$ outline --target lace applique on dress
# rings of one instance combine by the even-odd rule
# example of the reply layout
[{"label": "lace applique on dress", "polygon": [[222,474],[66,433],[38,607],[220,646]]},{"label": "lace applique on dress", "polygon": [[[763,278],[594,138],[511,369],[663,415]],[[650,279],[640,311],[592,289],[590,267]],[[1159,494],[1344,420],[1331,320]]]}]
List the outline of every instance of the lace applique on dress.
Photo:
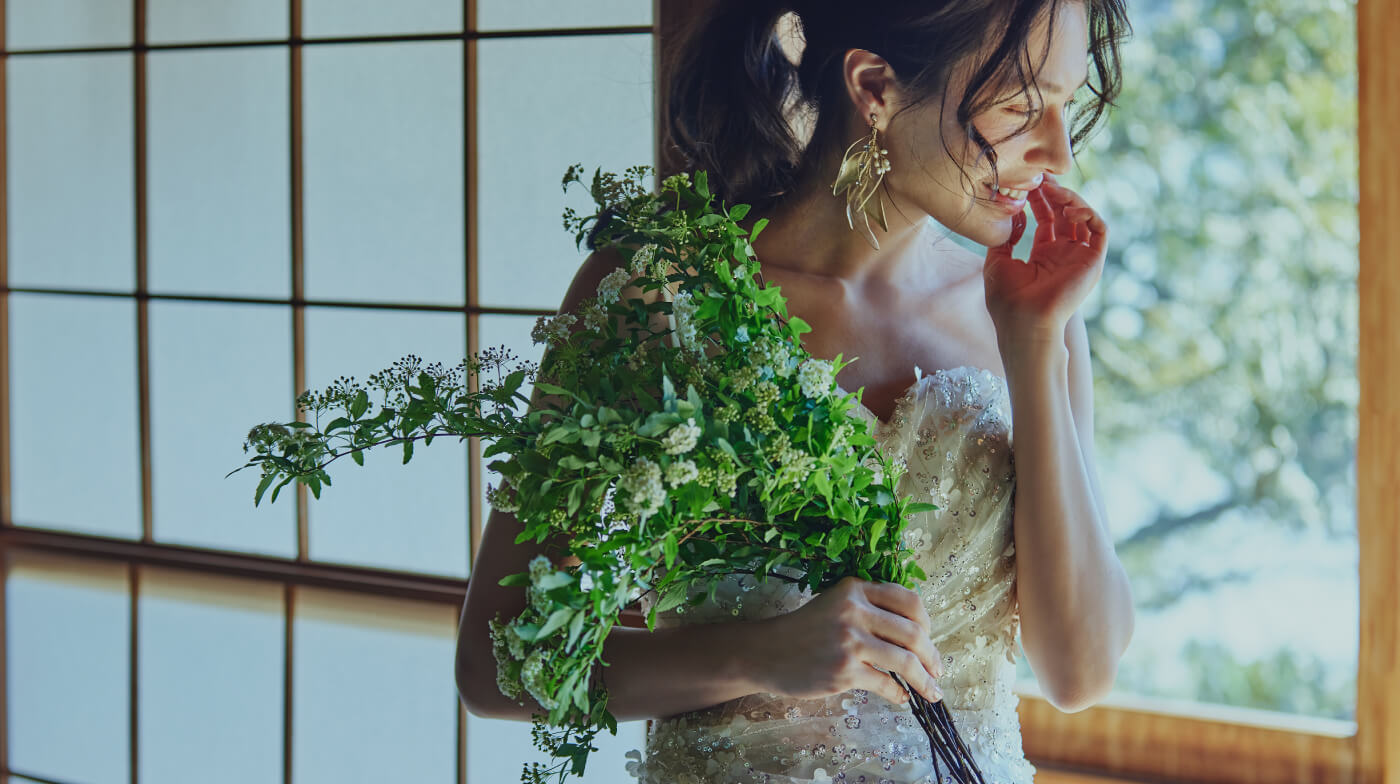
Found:
[{"label": "lace applique on dress", "polygon": [[[908,467],[899,490],[940,507],[914,516],[905,532],[928,579],[917,587],[932,620],[931,637],[943,657],[944,675],[940,682],[950,714],[989,784],[1031,784],[1035,769],[1023,756],[1014,682],[1018,647],[1012,526],[1015,477],[1006,382],[989,370],[966,366],[918,376],[885,423],[858,403],[852,415],[868,419],[880,450]],[[643,784],[729,784],[742,781],[772,784],[935,784],[928,740],[909,709],[859,689],[819,699],[798,700],[760,693],[649,723],[645,749],[628,752],[627,770]],[[795,610],[813,597],[790,581],[772,578],[761,584],[749,575],[730,575],[717,585],[714,601],[657,614],[658,626],[770,617]],[[641,609],[648,612],[652,602],[644,596]]]}]

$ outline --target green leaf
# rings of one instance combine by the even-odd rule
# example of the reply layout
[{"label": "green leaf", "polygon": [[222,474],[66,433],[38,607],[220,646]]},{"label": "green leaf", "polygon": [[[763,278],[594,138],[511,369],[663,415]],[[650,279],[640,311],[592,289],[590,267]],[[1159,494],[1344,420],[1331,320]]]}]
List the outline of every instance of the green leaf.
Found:
[{"label": "green leaf", "polygon": [[573,483],[569,490],[568,501],[567,515],[571,517],[575,515],[581,503],[585,483],[581,481]]},{"label": "green leaf", "polygon": [[350,408],[350,412],[353,419],[359,419],[368,409],[370,404],[366,390],[359,390],[353,399]]},{"label": "green leaf", "polygon": [[756,240],[759,234],[769,223],[769,219],[765,218],[760,218],[755,223],[749,234],[750,242]]},{"label": "green leaf", "polygon": [[673,567],[678,554],[678,545],[674,531],[668,531],[662,543],[666,567],[669,569]]},{"label": "green leaf", "polygon": [[556,424],[547,429],[538,442],[538,447],[543,447],[564,439],[570,432],[568,428],[562,424]]},{"label": "green leaf", "polygon": [[871,526],[870,541],[869,546],[872,553],[877,549],[879,541],[887,526],[887,522],[884,518],[875,520]]},{"label": "green leaf", "polygon": [[576,611],[571,608],[563,608],[554,611],[535,637],[535,642],[546,638],[555,631],[561,628],[569,621],[571,617]]},{"label": "green leaf", "polygon": [[276,473],[270,473],[263,477],[258,486],[255,493],[255,507],[259,504],[261,498],[266,490],[277,477]]},{"label": "green leaf", "polygon": [[828,556],[834,559],[839,558],[842,552],[844,552],[848,545],[849,539],[853,529],[849,527],[842,527],[834,530],[827,540],[826,549]]},{"label": "green leaf", "polygon": [[406,464],[411,460],[414,448],[414,442],[412,438],[410,438],[403,441],[403,463]]},{"label": "green leaf", "polygon": [[583,612],[577,612],[570,623],[568,638],[566,646],[567,649],[572,649],[576,643],[583,629],[586,614]]},{"label": "green leaf", "polygon": [[749,204],[738,204],[730,208],[729,212],[729,216],[732,220],[737,221],[742,220],[748,213],[751,207]]}]

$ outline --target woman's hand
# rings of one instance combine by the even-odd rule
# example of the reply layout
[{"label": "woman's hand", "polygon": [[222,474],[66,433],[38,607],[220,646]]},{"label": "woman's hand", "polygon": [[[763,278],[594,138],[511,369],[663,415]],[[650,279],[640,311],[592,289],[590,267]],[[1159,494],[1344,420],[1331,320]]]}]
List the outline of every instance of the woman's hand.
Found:
[{"label": "woman's hand", "polygon": [[1101,276],[1107,245],[1108,227],[1099,214],[1076,193],[1060,185],[1047,172],[1040,187],[1028,193],[1028,202],[1038,222],[1028,261],[1012,259],[1012,251],[1028,224],[1024,212],[1013,217],[1013,228],[1008,243],[988,249],[984,269],[986,307],[996,327],[999,341],[1027,338],[1062,338],[1066,324]]},{"label": "woman's hand", "polygon": [[917,593],[895,583],[878,583],[848,576],[793,612],[757,622],[765,626],[754,636],[760,649],[754,652],[764,671],[757,675],[766,692],[799,699],[824,697],[857,688],[877,693],[895,704],[907,703],[908,695],[884,670],[896,672],[933,703],[943,698],[933,678],[943,675],[938,653],[929,636],[930,620]]}]

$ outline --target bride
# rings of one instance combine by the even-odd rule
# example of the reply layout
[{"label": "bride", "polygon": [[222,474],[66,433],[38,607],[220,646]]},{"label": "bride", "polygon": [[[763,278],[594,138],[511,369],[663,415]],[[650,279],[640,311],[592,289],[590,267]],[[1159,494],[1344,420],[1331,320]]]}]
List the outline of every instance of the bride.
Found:
[{"label": "bride", "polygon": [[[1109,536],[1094,463],[1090,350],[1079,306],[1100,278],[1109,231],[1101,215],[1054,178],[1071,167],[1073,149],[1119,92],[1118,42],[1128,27],[1122,0],[899,0],[862,3],[717,0],[670,63],[665,114],[676,148],[727,202],[754,205],[749,217],[772,220],[754,246],[766,281],[781,285],[790,312],[813,326],[804,343],[817,357],[859,357],[837,379],[845,389],[865,388],[855,415],[867,419],[881,449],[908,467],[900,489],[940,507],[912,519],[906,535],[929,579],[914,590],[849,578],[815,597],[780,579],[758,585],[737,576],[721,585],[712,602],[659,614],[656,631],[616,627],[604,649],[609,710],[620,720],[656,719],[627,769],[644,782],[933,782],[931,751],[890,671],[947,707],[987,782],[1030,783],[1035,769],[1023,757],[1013,683],[1017,652],[1024,654],[1046,699],[1064,712],[1083,710],[1108,692],[1133,629],[1131,590]],[[463,703],[476,715],[527,720],[540,708],[525,694],[517,704],[497,691],[487,620],[516,615],[525,605],[524,590],[497,585],[540,552],[533,543],[515,544],[521,524],[509,513],[492,511],[458,628],[456,679]],[[574,310],[621,261],[613,251],[597,250],[581,265],[560,310]],[[1037,224],[1028,261],[1012,258],[1030,206]],[[779,21],[792,22],[801,40],[795,63],[779,45]],[[976,255],[934,231],[934,222],[988,249]],[[1096,76],[1081,107],[1071,98]],[[542,551],[563,565],[568,556],[547,545]]]}]

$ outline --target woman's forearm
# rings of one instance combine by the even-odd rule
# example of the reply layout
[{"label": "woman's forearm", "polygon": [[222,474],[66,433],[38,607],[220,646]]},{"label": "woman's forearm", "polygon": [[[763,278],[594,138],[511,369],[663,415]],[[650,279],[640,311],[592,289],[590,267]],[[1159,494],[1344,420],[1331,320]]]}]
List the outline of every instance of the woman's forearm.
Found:
[{"label": "woman's forearm", "polygon": [[[758,676],[760,664],[752,660],[753,637],[762,621],[735,621],[664,628],[652,632],[642,628],[616,626],[609,632],[601,658],[610,665],[602,670],[608,693],[608,709],[618,721],[662,717],[699,709],[765,690]],[[479,716],[529,721],[532,714],[545,711],[524,691],[518,703],[505,697],[496,687],[495,662],[487,646],[484,657],[474,656],[468,672],[459,673],[459,683],[469,711]]]},{"label": "woman's forearm", "polygon": [[1004,346],[1014,421],[1014,451],[1016,474],[1014,525],[1017,577],[1023,646],[1039,681],[1069,706],[1092,698],[1109,683],[1132,626],[1132,607],[1125,574],[1100,514],[1080,448],[1067,388],[1068,349],[1062,344],[1051,342],[1043,344]]}]

